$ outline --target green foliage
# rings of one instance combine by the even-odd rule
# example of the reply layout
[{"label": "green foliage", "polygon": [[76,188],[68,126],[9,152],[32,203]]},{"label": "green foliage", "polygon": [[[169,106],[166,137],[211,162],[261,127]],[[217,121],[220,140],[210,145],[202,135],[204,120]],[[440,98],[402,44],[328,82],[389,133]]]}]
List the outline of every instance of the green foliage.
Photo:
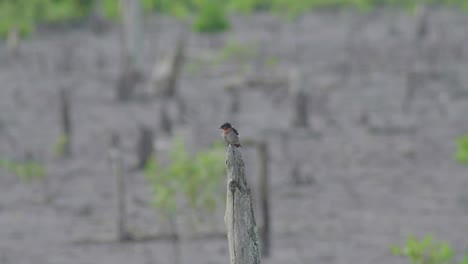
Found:
[{"label": "green foliage", "polygon": [[146,178],[151,184],[153,192],[153,206],[158,210],[162,211],[165,216],[170,216],[176,213],[177,209],[177,199],[183,198],[185,204],[198,212],[203,211],[213,211],[216,207],[219,201],[222,201],[222,190],[221,186],[224,179],[224,148],[222,144],[218,142],[208,149],[197,152],[195,155],[190,155],[186,149],[183,141],[179,138],[175,138],[173,142],[173,146],[169,154],[169,164],[163,167],[154,157],[150,158],[145,167],[145,174]]},{"label": "green foliage", "polygon": [[198,0],[198,6],[200,10],[196,18],[193,25],[193,29],[198,32],[209,33],[216,33],[226,31],[230,27],[225,8],[222,1],[216,0]]},{"label": "green foliage", "polygon": [[25,182],[30,182],[35,179],[40,179],[44,178],[46,174],[45,166],[34,161],[18,162],[5,159],[0,159],[0,168],[4,169],[10,173],[15,175],[21,180]]},{"label": "green foliage", "polygon": [[236,1],[229,1],[228,5],[228,9],[239,12],[248,14],[253,12],[256,11],[262,11],[272,9],[274,2],[275,1],[269,0],[238,0]]},{"label": "green foliage", "polygon": [[[386,6],[402,8],[413,12],[418,3],[426,3],[432,5],[442,5],[468,11],[468,1],[464,0],[227,0],[223,1],[219,0],[140,0],[145,13],[157,12],[185,19],[191,14],[197,14],[192,28],[199,32],[221,32],[227,30],[229,26],[226,11],[249,13],[255,12],[260,10],[273,12],[284,18],[293,19],[305,13],[316,9],[349,7],[360,10],[367,11],[377,7]],[[18,28],[23,35],[30,34],[38,23],[60,23],[85,18],[91,14],[94,8],[95,0],[0,0],[0,37],[4,37],[11,28]],[[120,7],[119,0],[101,0],[105,17],[112,19],[120,19]]]},{"label": "green foliage", "polygon": [[211,149],[203,150],[197,153],[193,162],[193,173],[186,186],[185,193],[189,200],[192,208],[204,208],[213,211],[216,209],[217,202],[222,201],[223,193],[222,183],[224,182],[225,177],[224,146],[221,142],[217,142]]},{"label": "green foliage", "polygon": [[154,3],[150,9],[165,14],[177,17],[178,18],[186,18],[189,14],[197,11],[197,4],[195,0],[145,0],[147,1],[151,1]]},{"label": "green foliage", "polygon": [[31,8],[25,8],[24,1],[19,1],[15,4],[9,0],[8,2],[4,1],[5,2],[0,2],[0,17],[3,19],[0,19],[0,35],[4,36],[7,35],[9,30],[15,28],[19,30],[23,34],[30,32],[33,24],[31,18],[33,15]]},{"label": "green foliage", "polygon": [[100,0],[102,1],[102,5],[104,16],[108,18],[116,20],[116,19],[120,18],[120,10],[119,1],[113,0]]},{"label": "green foliage", "polygon": [[[454,259],[455,253],[453,249],[449,243],[445,241],[435,241],[432,235],[427,235],[424,239],[420,240],[412,236],[408,237],[406,244],[402,247],[397,246],[393,246],[391,250],[392,250],[393,255],[407,257],[412,264],[453,264],[458,263]],[[461,264],[468,264],[468,255],[459,263]]]},{"label": "green foliage", "polygon": [[37,23],[53,23],[73,20],[81,18],[90,13],[91,7],[91,0],[0,0],[0,36],[5,36],[10,29],[15,28],[19,29],[23,35],[31,33]]},{"label": "green foliage", "polygon": [[465,135],[457,139],[456,143],[457,145],[457,150],[455,154],[455,158],[457,162],[462,163],[460,164],[468,165],[468,134]]},{"label": "green foliage", "polygon": [[273,10],[281,17],[289,19],[293,19],[304,13],[314,9],[333,6],[338,2],[344,2],[337,0],[304,0],[306,1],[300,0],[274,0],[274,5]]}]

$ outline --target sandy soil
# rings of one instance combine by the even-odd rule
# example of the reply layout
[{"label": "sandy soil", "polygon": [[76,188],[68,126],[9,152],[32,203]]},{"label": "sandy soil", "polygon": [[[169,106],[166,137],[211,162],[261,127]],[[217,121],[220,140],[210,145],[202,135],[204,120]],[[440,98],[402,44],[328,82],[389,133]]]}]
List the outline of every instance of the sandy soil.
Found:
[{"label": "sandy soil", "polygon": [[[234,72],[228,63],[196,72],[184,71],[179,87],[190,114],[186,126],[175,122],[176,129],[186,135],[192,149],[202,147],[219,138],[217,127],[228,119],[235,124],[243,138],[267,138],[271,149],[272,229],[272,256],[262,262],[272,263],[405,263],[401,258],[391,256],[389,249],[392,244],[400,244],[410,233],[420,236],[431,233],[450,242],[460,251],[468,249],[468,189],[467,169],[453,163],[454,138],[468,131],[468,104],[464,96],[468,90],[468,16],[445,10],[434,10],[429,19],[429,33],[417,57],[413,57],[415,18],[403,14],[379,11],[368,14],[328,12],[307,15],[296,23],[290,23],[265,15],[233,18],[233,30],[220,36],[210,37],[191,34],[187,57],[193,58],[212,52],[233,39],[241,43],[262,43],[266,55],[278,57],[277,70],[285,72],[292,66],[299,67],[304,74],[304,82],[310,92],[310,124],[319,137],[308,137],[290,126],[292,102],[286,95],[277,97],[261,91],[244,91],[241,96],[241,111],[235,118],[228,113],[229,97],[223,88],[225,82]],[[114,101],[114,89],[120,68],[118,36],[116,27],[97,35],[85,27],[71,30],[42,30],[21,44],[20,56],[12,59],[4,43],[0,43],[0,157],[19,158],[29,151],[47,165],[50,203],[43,203],[42,183],[23,184],[13,175],[0,171],[0,264],[173,263],[171,242],[151,241],[143,243],[111,243],[115,233],[115,203],[114,182],[107,160],[107,144],[110,131],[118,131],[123,139],[127,167],[135,164],[134,148],[140,123],[154,128],[159,139],[159,100],[133,101],[124,104]],[[164,232],[168,227],[157,216],[149,204],[151,191],[142,174],[128,173],[128,220],[131,229],[140,233]],[[181,24],[168,19],[149,18],[146,25],[145,60],[149,72],[158,55],[170,52]],[[58,90],[61,86],[72,88],[73,158],[66,160],[54,160],[52,148],[60,134]],[[181,263],[224,263],[228,260],[227,241],[218,238],[199,240],[184,240],[182,247]],[[405,93],[406,74],[410,64],[428,75],[417,95],[411,113],[402,115],[401,106]],[[253,150],[245,149],[245,157],[251,184],[255,189],[256,160]],[[300,165],[300,176],[306,183],[294,184],[290,172],[294,162]],[[221,208],[212,230],[224,232]],[[282,140],[277,130],[292,132],[288,140]],[[60,71],[69,57],[71,73]],[[368,114],[368,125],[359,124],[364,112]],[[84,243],[88,240],[103,240],[108,242]],[[189,228],[181,223],[186,238]],[[144,83],[139,88],[142,92],[149,84]],[[176,112],[171,110],[171,119],[176,119]],[[387,133],[374,132],[387,128]]]}]

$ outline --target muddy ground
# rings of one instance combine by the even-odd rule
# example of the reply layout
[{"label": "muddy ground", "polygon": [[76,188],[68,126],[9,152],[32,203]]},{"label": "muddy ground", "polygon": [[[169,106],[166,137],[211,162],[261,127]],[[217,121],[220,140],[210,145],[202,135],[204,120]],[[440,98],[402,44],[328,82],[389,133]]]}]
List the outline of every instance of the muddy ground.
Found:
[{"label": "muddy ground", "polygon": [[[468,131],[468,16],[454,11],[432,10],[428,19],[428,33],[420,47],[413,43],[418,20],[413,16],[379,10],[368,14],[330,11],[308,15],[294,23],[261,14],[250,17],[233,17],[232,31],[216,37],[190,34],[188,49],[189,64],[233,41],[244,44],[260,43],[266,56],[277,57],[277,66],[265,70],[283,73],[298,67],[304,75],[303,84],[309,91],[310,131],[293,129],[290,123],[293,103],[287,93],[255,90],[241,92],[241,111],[236,117],[229,113],[230,98],[224,89],[225,82],[237,72],[229,62],[195,71],[187,66],[180,80],[179,87],[189,113],[185,125],[181,124],[174,109],[170,113],[176,131],[185,135],[192,150],[205,146],[219,138],[218,125],[228,120],[235,124],[243,138],[263,138],[269,142],[271,156],[270,171],[272,202],[272,255],[262,263],[381,263],[406,263],[403,259],[392,256],[389,249],[392,244],[402,243],[409,233],[419,236],[431,233],[440,239],[449,240],[460,253],[468,249],[468,169],[453,162],[454,138]],[[28,151],[47,166],[50,203],[43,202],[43,183],[24,184],[13,175],[0,171],[0,264],[174,263],[170,241],[151,241],[135,243],[115,243],[115,186],[107,158],[109,131],[117,131],[122,137],[127,167],[135,165],[134,147],[137,141],[139,125],[144,124],[153,128],[159,140],[166,140],[160,132],[159,112],[161,100],[135,100],[125,103],[116,102],[114,91],[120,68],[120,47],[117,27],[111,26],[107,32],[96,34],[86,27],[71,29],[39,29],[36,34],[21,43],[19,57],[11,57],[4,43],[0,43],[0,154],[2,158],[21,159]],[[141,172],[128,173],[128,220],[131,231],[146,234],[166,232],[168,228],[150,207],[151,191]],[[145,31],[145,63],[148,76],[158,55],[169,53],[182,24],[171,19],[151,17],[147,20]],[[180,223],[184,238],[180,263],[226,263],[228,259],[227,242],[221,238],[190,240],[189,224]],[[53,147],[60,135],[58,90],[61,86],[72,89],[73,157],[65,160],[53,158]],[[408,70],[423,76],[410,111],[402,113]],[[244,148],[250,185],[255,189],[256,157],[252,149]],[[209,232],[224,232],[223,208],[209,224]],[[293,164],[298,164],[299,183],[295,183],[291,174]],[[149,84],[147,80],[137,88],[143,93]],[[69,72],[62,70],[68,58],[71,68]]]}]

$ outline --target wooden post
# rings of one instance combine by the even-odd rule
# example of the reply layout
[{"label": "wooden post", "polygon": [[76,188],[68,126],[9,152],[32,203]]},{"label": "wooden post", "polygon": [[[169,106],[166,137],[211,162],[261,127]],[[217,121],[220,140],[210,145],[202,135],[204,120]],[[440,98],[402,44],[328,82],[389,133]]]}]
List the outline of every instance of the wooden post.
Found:
[{"label": "wooden post", "polygon": [[123,159],[121,151],[120,143],[120,139],[119,135],[114,133],[111,136],[109,155],[110,160],[114,176],[116,177],[116,185],[117,207],[117,211],[116,215],[117,221],[117,237],[118,241],[127,241],[131,239],[127,231],[126,226],[126,209],[125,198],[126,194],[125,189],[125,183],[123,163]]},{"label": "wooden post", "polygon": [[229,247],[230,259],[230,264],[260,264],[260,253],[258,237],[258,232],[254,216],[250,190],[247,185],[243,161],[240,148],[228,146],[226,163],[227,169],[227,188],[226,211],[224,219],[226,224]]}]

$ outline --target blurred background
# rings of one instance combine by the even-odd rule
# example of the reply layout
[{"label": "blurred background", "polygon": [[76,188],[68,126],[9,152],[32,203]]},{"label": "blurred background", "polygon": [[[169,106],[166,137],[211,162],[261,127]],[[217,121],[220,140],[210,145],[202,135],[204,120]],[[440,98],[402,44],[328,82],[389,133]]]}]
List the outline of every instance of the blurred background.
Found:
[{"label": "blurred background", "polygon": [[421,263],[425,264],[460,263],[468,249],[468,167],[468,119],[468,1],[462,0],[101,0],[0,0],[0,264],[169,263],[227,263],[229,255],[224,223],[225,197],[225,146],[218,127],[228,121],[239,131],[249,186],[252,190],[263,263],[353,263]]}]

